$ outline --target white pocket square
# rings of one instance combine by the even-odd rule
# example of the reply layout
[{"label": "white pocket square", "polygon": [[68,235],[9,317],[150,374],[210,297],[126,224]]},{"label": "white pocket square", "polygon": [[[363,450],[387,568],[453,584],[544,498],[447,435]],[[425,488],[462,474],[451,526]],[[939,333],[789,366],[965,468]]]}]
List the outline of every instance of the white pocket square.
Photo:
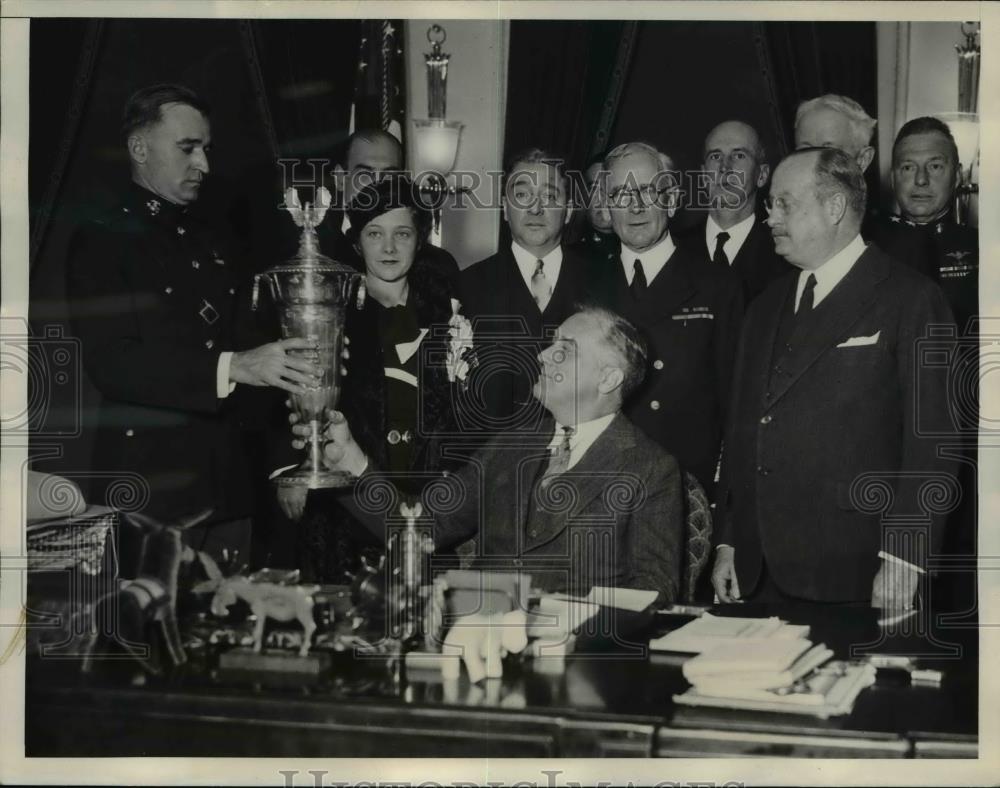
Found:
[{"label": "white pocket square", "polygon": [[854,347],[874,345],[878,342],[881,332],[879,331],[870,336],[866,336],[852,337],[837,345],[838,348]]}]

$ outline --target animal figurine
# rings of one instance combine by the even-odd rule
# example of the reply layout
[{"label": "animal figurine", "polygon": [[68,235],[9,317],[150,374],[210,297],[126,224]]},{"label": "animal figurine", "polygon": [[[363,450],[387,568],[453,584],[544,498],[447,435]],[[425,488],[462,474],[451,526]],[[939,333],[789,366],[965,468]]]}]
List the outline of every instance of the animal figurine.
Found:
[{"label": "animal figurine", "polygon": [[247,603],[256,619],[254,631],[254,652],[262,652],[265,623],[268,618],[283,622],[296,620],[303,626],[303,639],[298,655],[304,657],[308,655],[312,637],[317,627],[313,617],[313,596],[321,586],[285,585],[268,582],[257,582],[242,576],[224,577],[219,569],[203,561],[210,579],[195,587],[195,592],[215,590],[210,609],[213,614],[220,617],[227,616],[229,608],[241,598]]},{"label": "animal figurine", "polygon": [[84,663],[84,671],[91,670],[94,660],[107,656],[113,652],[103,650],[109,645],[123,649],[140,663],[145,670],[158,675],[163,671],[150,630],[158,631],[171,663],[177,667],[187,661],[177,624],[176,611],[179,572],[182,563],[192,563],[198,554],[182,542],[182,531],[204,521],[212,512],[207,510],[167,526],[143,514],[132,513],[127,516],[144,533],[136,578],[126,582],[116,590],[105,595],[95,603],[93,618],[95,634]]}]

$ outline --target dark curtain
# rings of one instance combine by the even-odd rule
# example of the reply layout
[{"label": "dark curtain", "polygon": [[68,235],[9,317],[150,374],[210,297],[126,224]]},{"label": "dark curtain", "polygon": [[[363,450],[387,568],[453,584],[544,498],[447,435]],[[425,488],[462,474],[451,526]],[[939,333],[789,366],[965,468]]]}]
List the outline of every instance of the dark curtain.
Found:
[{"label": "dark curtain", "polygon": [[[794,120],[796,108],[801,101],[827,93],[841,94],[855,99],[871,117],[877,117],[877,77],[876,28],[874,22],[769,22],[756,24],[762,62],[761,66],[770,88],[772,108],[783,138],[782,156],[794,147]],[[876,156],[867,172],[869,194],[880,194],[878,150],[876,145]]]},{"label": "dark curtain", "polygon": [[593,153],[596,136],[609,91],[626,76],[617,62],[623,35],[634,29],[634,23],[619,22],[549,21],[512,21],[510,39],[507,106],[504,144],[505,158],[524,148],[541,147],[565,156],[568,167],[582,168]]},{"label": "dark curtain", "polygon": [[[583,170],[593,156],[604,152],[623,86],[627,78],[637,23],[616,21],[515,21],[511,21],[504,151],[504,161],[524,148],[540,147],[564,158],[569,170]],[[571,238],[579,234],[581,213],[577,216],[566,234]],[[507,227],[502,225],[500,245],[510,243]]]},{"label": "dark curtain", "polygon": [[331,155],[347,137],[351,106],[355,88],[354,80],[343,76],[355,74],[358,63],[358,45],[362,24],[360,20],[271,20],[249,22],[248,58],[258,69],[259,87],[263,92],[280,155],[292,157]]}]

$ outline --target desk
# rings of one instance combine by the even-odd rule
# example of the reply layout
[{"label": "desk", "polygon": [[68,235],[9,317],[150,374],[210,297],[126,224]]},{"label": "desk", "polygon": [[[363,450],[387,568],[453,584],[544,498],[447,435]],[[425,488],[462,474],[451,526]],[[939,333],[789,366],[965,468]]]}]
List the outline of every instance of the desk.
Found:
[{"label": "desk", "polygon": [[[504,678],[470,686],[465,676],[454,686],[416,678],[397,688],[378,663],[340,654],[328,675],[282,688],[222,679],[194,661],[170,677],[133,686],[131,663],[120,663],[110,677],[83,679],[74,662],[28,659],[25,750],[28,756],[407,757],[709,757],[734,756],[845,757],[976,757],[977,748],[978,634],[975,629],[935,629],[931,636],[902,631],[880,641],[874,610],[863,608],[757,608],[747,605],[718,608],[717,614],[778,615],[794,623],[810,623],[812,640],[826,642],[840,659],[856,655],[867,644],[881,653],[921,653],[924,666],[942,669],[946,677],[939,688],[910,687],[907,678],[881,674],[876,685],[862,692],[851,715],[830,719],[692,708],[675,705],[670,698],[686,688],[676,656],[629,652],[628,643],[584,643],[559,675],[541,675],[526,665],[510,668]],[[644,616],[628,639],[640,644],[682,622],[659,616]]]}]

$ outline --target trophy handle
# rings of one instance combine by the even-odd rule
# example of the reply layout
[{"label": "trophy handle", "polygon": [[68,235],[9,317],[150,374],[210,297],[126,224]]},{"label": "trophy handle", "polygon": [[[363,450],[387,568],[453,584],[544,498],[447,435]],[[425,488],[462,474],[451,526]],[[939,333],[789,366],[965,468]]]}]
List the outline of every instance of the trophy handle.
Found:
[{"label": "trophy handle", "polygon": [[259,297],[260,283],[259,285],[261,274],[255,274],[252,292],[252,296],[251,307],[252,311],[257,311]]}]

